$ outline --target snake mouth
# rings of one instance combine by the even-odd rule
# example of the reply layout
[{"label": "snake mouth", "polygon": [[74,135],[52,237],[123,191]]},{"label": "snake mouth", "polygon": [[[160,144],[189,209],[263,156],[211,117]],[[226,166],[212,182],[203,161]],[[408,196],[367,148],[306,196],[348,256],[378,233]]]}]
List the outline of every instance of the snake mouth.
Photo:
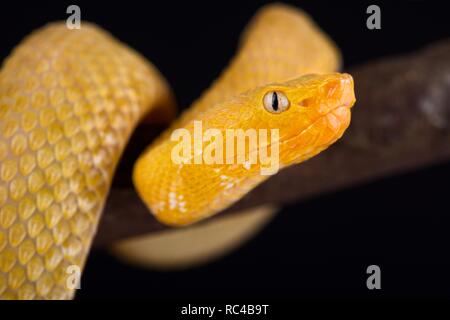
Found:
[{"label": "snake mouth", "polygon": [[[320,116],[307,127],[295,135],[283,141],[278,140],[279,146],[273,150],[273,140],[269,143],[261,145],[249,151],[248,156],[252,153],[260,154],[263,147],[270,150],[271,157],[273,151],[277,152],[277,162],[281,168],[287,165],[303,161],[315,155],[328,147],[341,137],[349,125],[351,116],[350,110],[353,104],[350,103],[341,105],[332,109],[326,113]],[[287,159],[280,153],[283,146],[287,146],[289,155]],[[282,161],[283,158],[288,161]],[[318,125],[321,128],[318,130]]]},{"label": "snake mouth", "polygon": [[[352,103],[346,103],[328,111],[328,112],[320,116],[316,119],[307,127],[301,130],[301,131],[285,140],[277,140],[280,146],[284,144],[292,148],[300,146],[305,150],[312,149],[318,149],[324,146],[327,146],[333,143],[342,136],[345,130],[350,123],[351,111]],[[259,154],[263,148],[272,150],[273,141],[266,143],[260,144],[258,140],[258,146],[248,151],[248,156],[253,153]],[[318,126],[322,127],[320,134],[310,134],[308,138],[305,139],[301,136],[306,136]],[[230,163],[234,158],[225,157],[225,163]]]},{"label": "snake mouth", "polygon": [[[345,103],[330,110],[316,119],[307,127],[280,143],[285,144],[291,148],[298,146],[301,146],[306,148],[325,145],[329,145],[341,137],[350,122],[352,103]],[[322,128],[319,134],[310,134],[319,126]]]}]

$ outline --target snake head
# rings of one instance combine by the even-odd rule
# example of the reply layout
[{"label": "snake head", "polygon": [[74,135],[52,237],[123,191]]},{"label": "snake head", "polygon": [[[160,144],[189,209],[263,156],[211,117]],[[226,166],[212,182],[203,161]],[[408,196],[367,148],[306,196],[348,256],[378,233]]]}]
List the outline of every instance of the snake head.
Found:
[{"label": "snake head", "polygon": [[[351,114],[350,110],[355,102],[353,79],[349,74],[333,73],[334,74],[317,75],[311,74],[283,83],[267,85],[259,88],[247,95],[248,101],[256,111],[254,124],[259,128],[279,129],[278,137],[279,159],[281,167],[300,162],[312,157],[332,144],[341,137],[350,123]],[[275,141],[270,141],[272,146]]]}]

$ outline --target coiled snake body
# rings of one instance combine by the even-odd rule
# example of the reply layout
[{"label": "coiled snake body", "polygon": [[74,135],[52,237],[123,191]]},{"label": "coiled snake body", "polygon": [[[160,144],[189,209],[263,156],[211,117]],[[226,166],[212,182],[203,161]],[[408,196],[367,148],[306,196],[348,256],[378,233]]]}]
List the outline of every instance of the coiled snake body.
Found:
[{"label": "coiled snake body", "polygon": [[[132,131],[142,117],[157,107],[168,112],[173,106],[170,89],[158,71],[140,56],[95,26],[84,23],[80,30],[69,30],[62,24],[52,24],[32,34],[18,46],[4,64],[0,76],[0,298],[5,299],[67,299],[73,296],[73,289],[67,287],[67,267],[84,265],[102,210],[116,165]],[[159,220],[172,225],[188,224],[214,214],[236,201],[268,177],[260,175],[258,164],[247,168],[235,165],[177,164],[170,160],[174,142],[169,137],[175,128],[184,128],[192,132],[195,119],[203,122],[203,130],[215,128],[222,132],[227,128],[276,128],[280,130],[279,141],[280,167],[302,162],[323,150],[338,139],[349,125],[350,109],[354,102],[353,83],[349,75],[335,73],[301,76],[308,73],[322,74],[335,71],[340,64],[339,54],[331,42],[320,32],[306,15],[286,6],[273,5],[261,10],[244,34],[239,52],[230,65],[207,92],[144,152],[136,164],[133,177],[138,193]],[[279,93],[288,100],[289,107],[279,113],[269,112],[262,104],[269,91]]]}]

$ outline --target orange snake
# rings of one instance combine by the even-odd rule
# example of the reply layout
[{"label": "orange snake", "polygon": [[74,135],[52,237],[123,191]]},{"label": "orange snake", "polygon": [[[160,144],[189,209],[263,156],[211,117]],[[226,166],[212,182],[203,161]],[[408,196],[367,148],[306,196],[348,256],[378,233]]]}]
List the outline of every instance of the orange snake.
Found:
[{"label": "orange snake", "polygon": [[[120,43],[94,25],[83,23],[81,30],[68,30],[64,24],[55,23],[38,30],[24,40],[6,60],[0,74],[0,299],[67,299],[73,297],[74,289],[67,287],[68,268],[74,265],[83,268],[102,211],[115,168],[132,131],[141,119],[153,109],[170,115],[174,107],[171,91],[155,67],[131,49]],[[270,5],[260,11],[246,30],[238,53],[220,77],[181,117],[146,150],[136,163],[133,178],[138,193],[159,220],[172,225],[188,224],[212,215],[231,205],[268,177],[260,174],[260,165],[243,166],[234,164],[175,164],[171,156],[175,143],[170,136],[175,129],[183,128],[192,133],[196,119],[202,122],[203,130],[214,128],[224,133],[225,129],[279,129],[279,137],[268,144],[269,150],[276,142],[279,147],[279,168],[304,161],[322,151],[341,137],[350,122],[350,109],[355,101],[352,77],[346,74],[332,73],[339,67],[340,57],[336,48],[304,13],[283,5]]]}]

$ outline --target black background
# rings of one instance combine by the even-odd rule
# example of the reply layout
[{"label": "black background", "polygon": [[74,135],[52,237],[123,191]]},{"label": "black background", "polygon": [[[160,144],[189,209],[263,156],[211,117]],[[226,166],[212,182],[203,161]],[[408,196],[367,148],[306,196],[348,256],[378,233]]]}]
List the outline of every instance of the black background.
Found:
[{"label": "black background", "polygon": [[[122,265],[102,250],[94,250],[89,258],[77,299],[118,297],[131,298],[243,298],[262,299],[285,298],[450,298],[449,249],[450,240],[449,197],[450,165],[443,164],[416,172],[388,178],[371,184],[337,192],[284,208],[269,227],[239,250],[221,260],[197,269],[173,273],[150,272]],[[158,67],[173,87],[181,108],[185,107],[202,92],[224,67],[235,51],[239,34],[256,10],[265,1],[204,1],[139,1],[41,2],[3,1],[0,6],[0,59],[4,58],[26,33],[50,21],[67,19],[66,9],[69,4],[77,4],[81,7],[82,19],[96,22],[139,51]],[[450,12],[441,1],[405,1],[391,2],[289,1],[310,13],[321,27],[334,39],[342,50],[346,67],[389,55],[405,53],[450,35]],[[382,273],[382,290],[369,291],[366,287],[366,267],[372,264],[380,265]],[[369,4],[379,4],[382,14],[382,29],[373,31],[366,29],[366,9]]]}]

